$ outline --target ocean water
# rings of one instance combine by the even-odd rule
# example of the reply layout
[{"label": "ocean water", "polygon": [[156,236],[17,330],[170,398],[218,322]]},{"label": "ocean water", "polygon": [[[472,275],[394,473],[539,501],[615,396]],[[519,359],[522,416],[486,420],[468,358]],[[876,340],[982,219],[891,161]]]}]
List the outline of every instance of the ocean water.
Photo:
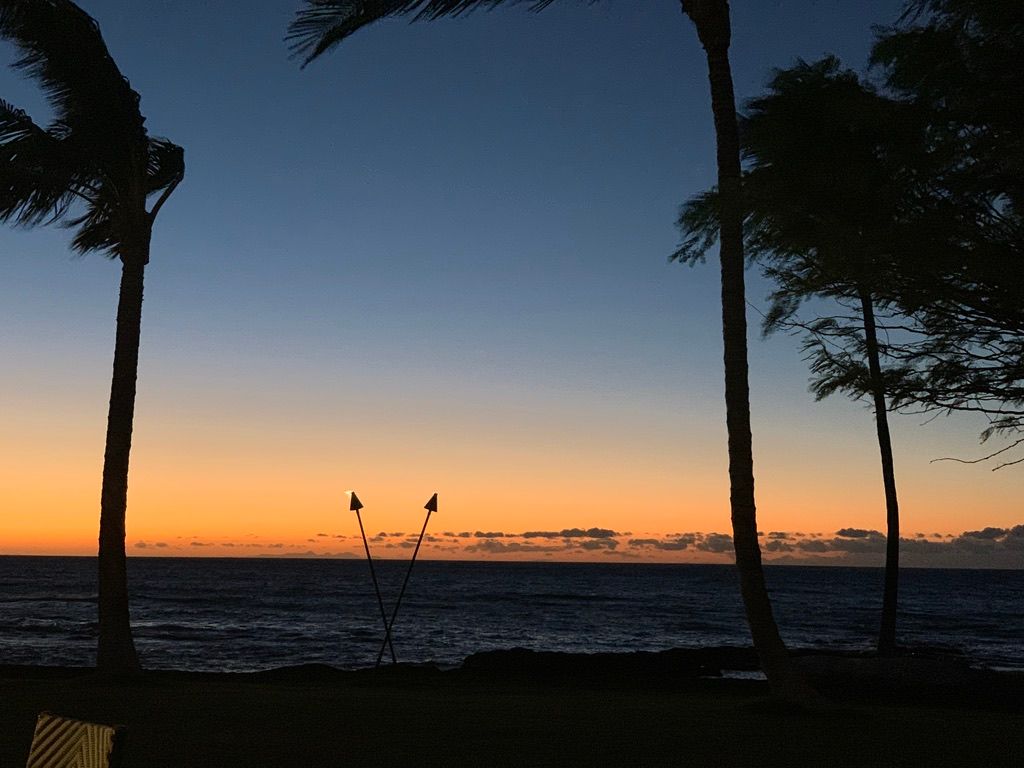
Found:
[{"label": "ocean water", "polygon": [[[421,561],[416,564],[393,631],[394,646],[400,661],[456,665],[473,652],[514,647],[575,652],[653,650],[721,645],[750,645],[733,566],[717,565],[590,564]],[[365,560],[132,558],[128,561],[136,644],[147,668],[246,671],[309,663],[324,663],[348,669],[374,664],[382,638],[382,620]],[[900,643],[957,649],[983,667],[1024,669],[1024,571],[908,569],[901,573]],[[63,557],[0,557],[0,664],[92,665],[96,636],[95,559]],[[881,602],[882,570],[874,568],[768,567],[766,575],[782,634],[791,648],[870,649],[873,644]],[[375,561],[389,616],[407,566],[403,561]]]}]

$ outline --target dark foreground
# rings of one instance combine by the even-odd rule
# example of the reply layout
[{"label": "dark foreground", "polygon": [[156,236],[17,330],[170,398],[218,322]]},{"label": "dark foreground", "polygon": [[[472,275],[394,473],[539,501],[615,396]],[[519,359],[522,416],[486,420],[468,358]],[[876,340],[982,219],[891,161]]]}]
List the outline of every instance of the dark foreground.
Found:
[{"label": "dark foreground", "polygon": [[128,726],[123,763],[129,768],[169,766],[461,766],[489,765],[888,766],[1020,766],[1024,749],[1024,702],[1019,677],[949,673],[934,664],[881,669],[874,661],[817,659],[806,665],[816,684],[828,695],[829,705],[806,712],[770,701],[763,681],[698,678],[667,658],[588,659],[498,654],[445,673],[430,667],[400,667],[348,672],[315,666],[248,674],[151,672],[132,680],[103,679],[89,670],[0,667],[0,768],[25,765],[36,713],[43,711]]}]

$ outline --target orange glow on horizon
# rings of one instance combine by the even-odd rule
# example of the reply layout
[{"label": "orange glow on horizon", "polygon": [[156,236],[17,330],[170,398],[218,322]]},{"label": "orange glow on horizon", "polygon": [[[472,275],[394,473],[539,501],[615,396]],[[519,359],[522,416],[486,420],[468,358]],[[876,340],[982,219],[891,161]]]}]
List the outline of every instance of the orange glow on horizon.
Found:
[{"label": "orange glow on horizon", "polygon": [[[692,532],[729,534],[728,484],[721,426],[711,418],[681,426],[654,416],[642,424],[572,422],[579,430],[563,434],[542,423],[524,425],[495,415],[493,423],[435,419],[382,431],[365,425],[307,419],[301,429],[280,413],[254,413],[238,423],[223,415],[155,416],[142,403],[137,420],[130,478],[126,544],[129,555],[232,556],[313,553],[361,557],[361,543],[345,489],[357,489],[367,533],[419,533],[425,500],[437,489],[440,511],[432,517],[428,533],[518,533],[598,528],[620,533],[618,548],[540,549],[534,541],[516,540],[516,546],[465,551],[464,542],[426,542],[423,558],[617,560],[633,558],[671,562],[725,562],[729,556],[695,549],[631,549],[627,542]],[[0,553],[93,555],[96,548],[102,444],[101,424],[52,413],[14,415],[20,440],[7,443],[1,459],[9,477],[0,488]],[[870,430],[857,419],[858,432],[837,443],[834,430],[761,429],[755,436],[758,517],[761,530],[830,535],[843,528],[884,529],[884,505]],[[896,457],[904,536],[958,533],[988,526],[1011,527],[1020,523],[1017,482],[1011,472],[968,471],[927,461],[936,451],[915,445]],[[406,557],[403,547],[371,543],[376,557]]]}]

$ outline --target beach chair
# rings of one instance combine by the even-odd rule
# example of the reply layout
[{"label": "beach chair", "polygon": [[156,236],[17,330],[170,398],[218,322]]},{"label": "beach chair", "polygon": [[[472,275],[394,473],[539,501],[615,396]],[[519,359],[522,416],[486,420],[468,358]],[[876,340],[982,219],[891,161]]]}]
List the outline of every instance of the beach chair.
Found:
[{"label": "beach chair", "polygon": [[38,715],[26,768],[116,768],[118,764],[115,760],[119,736],[124,732],[121,728],[61,717],[47,712],[43,712]]}]

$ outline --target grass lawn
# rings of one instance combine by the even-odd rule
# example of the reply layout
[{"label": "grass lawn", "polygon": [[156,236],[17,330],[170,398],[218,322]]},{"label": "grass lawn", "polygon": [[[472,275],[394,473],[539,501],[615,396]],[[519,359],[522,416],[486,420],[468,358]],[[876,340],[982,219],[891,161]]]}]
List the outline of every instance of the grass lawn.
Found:
[{"label": "grass lawn", "polygon": [[36,714],[42,710],[129,727],[123,763],[130,768],[232,766],[525,765],[734,766],[745,765],[826,766],[1024,766],[1024,718],[1020,710],[918,705],[838,704],[822,712],[794,712],[769,701],[764,684],[750,681],[697,680],[656,686],[528,681],[508,676],[410,670],[352,673],[313,671],[272,675],[208,675],[152,672],[133,682],[105,680],[84,672],[0,668],[0,768],[24,766]]}]

